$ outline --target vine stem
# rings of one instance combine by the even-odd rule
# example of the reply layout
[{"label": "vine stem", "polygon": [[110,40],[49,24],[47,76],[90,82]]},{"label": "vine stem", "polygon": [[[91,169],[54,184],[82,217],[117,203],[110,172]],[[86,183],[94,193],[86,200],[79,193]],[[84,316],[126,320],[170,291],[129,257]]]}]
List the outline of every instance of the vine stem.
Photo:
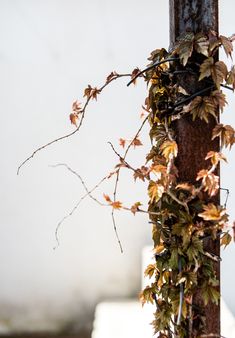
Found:
[{"label": "vine stem", "polygon": [[[80,112],[81,116],[80,122],[75,130],[69,133],[55,139],[41,146],[35,150],[34,150],[32,154],[25,159],[19,166],[17,170],[17,175],[19,175],[21,168],[40,151],[50,146],[55,143],[65,139],[69,138],[75,134],[79,131],[82,125],[85,115],[87,106],[92,98],[92,94],[90,94],[87,98],[83,108]],[[107,87],[110,83],[119,78],[126,77],[131,77],[131,74],[118,74],[116,73],[111,79],[107,80],[105,84],[100,87],[97,91],[101,93],[105,87]]]}]

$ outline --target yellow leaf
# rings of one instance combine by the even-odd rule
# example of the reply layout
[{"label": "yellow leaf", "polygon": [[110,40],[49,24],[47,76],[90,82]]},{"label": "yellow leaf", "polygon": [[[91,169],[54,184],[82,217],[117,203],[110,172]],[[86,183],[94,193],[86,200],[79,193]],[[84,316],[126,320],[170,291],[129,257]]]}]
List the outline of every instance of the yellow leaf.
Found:
[{"label": "yellow leaf", "polygon": [[222,245],[220,246],[224,245],[225,247],[231,242],[232,238],[232,237],[227,231],[221,238],[220,244]]},{"label": "yellow leaf", "polygon": [[178,152],[178,147],[176,142],[168,140],[164,142],[160,147],[161,152],[164,157],[169,161],[172,157],[176,157]]},{"label": "yellow leaf", "polygon": [[162,184],[152,181],[150,181],[148,189],[148,193],[150,198],[150,201],[151,203],[155,201],[156,202],[161,198],[163,193],[164,193],[164,186]]},{"label": "yellow leaf", "polygon": [[203,205],[204,212],[197,214],[206,221],[217,221],[221,220],[222,216],[225,215],[226,211],[226,209],[217,207],[217,206],[212,203],[207,204],[209,205]]},{"label": "yellow leaf", "polygon": [[216,165],[220,162],[218,161],[224,160],[226,163],[227,161],[226,157],[222,154],[223,153],[211,151],[209,152],[208,152],[205,158],[205,160],[210,159],[212,164],[215,165]]}]

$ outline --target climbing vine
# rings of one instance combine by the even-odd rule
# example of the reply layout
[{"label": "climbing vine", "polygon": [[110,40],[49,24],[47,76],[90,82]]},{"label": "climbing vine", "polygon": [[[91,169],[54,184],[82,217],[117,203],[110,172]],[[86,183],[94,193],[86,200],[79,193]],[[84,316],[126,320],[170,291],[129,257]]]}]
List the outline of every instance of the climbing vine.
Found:
[{"label": "climbing vine", "polygon": [[[174,127],[175,122],[188,116],[194,121],[199,119],[208,123],[213,120],[215,125],[211,136],[212,140],[219,138],[221,147],[231,147],[235,142],[235,130],[229,125],[225,125],[219,122],[219,114],[227,103],[222,89],[235,90],[235,67],[228,68],[224,62],[218,60],[218,50],[222,46],[228,58],[232,56],[234,35],[229,38],[210,32],[206,34],[202,33],[197,34],[189,33],[179,38],[175,46],[168,52],[164,48],[153,51],[149,59],[150,63],[142,72],[137,67],[131,74],[120,74],[113,72],[108,76],[104,85],[99,88],[88,85],[84,92],[85,101],[84,105],[77,101],[73,103],[69,121],[77,127],[73,132],[52,141],[39,148],[21,164],[18,170],[39,151],[56,142],[71,136],[80,130],[89,101],[97,98],[107,85],[121,77],[130,77],[129,84],[134,83],[141,77],[148,85],[149,92],[143,107],[146,115],[139,129],[131,140],[120,139],[120,144],[125,150],[123,155],[119,154],[112,143],[109,144],[119,160],[113,171],[106,176],[93,189],[88,190],[83,180],[79,177],[87,192],[72,210],[57,226],[56,237],[58,242],[58,230],[63,221],[75,211],[78,205],[85,197],[89,196],[102,205],[111,206],[113,223],[121,251],[122,247],[117,232],[114,211],[121,209],[135,213],[142,212],[148,214],[151,222],[155,261],[146,268],[145,275],[151,279],[151,283],[141,293],[140,298],[143,304],[150,302],[156,306],[153,323],[154,333],[159,333],[161,337],[180,337],[193,336],[192,322],[197,316],[197,333],[204,335],[204,320],[202,311],[193,308],[193,298],[198,289],[206,306],[210,300],[218,305],[219,297],[218,282],[214,263],[220,260],[219,256],[206,250],[203,243],[208,238],[226,247],[231,241],[228,225],[228,217],[225,204],[220,205],[218,195],[220,189],[218,171],[220,161],[227,161],[221,151],[210,150],[205,158],[208,167],[202,167],[193,182],[179,181],[177,166],[178,147]],[[139,201],[128,207],[117,199],[117,190],[121,168],[132,170],[134,179],[148,183],[149,206],[147,210],[142,209]],[[141,168],[135,168],[126,160],[130,147],[137,147],[142,145],[139,135],[145,122],[149,122],[150,128],[149,132],[152,146]],[[92,197],[92,193],[103,181],[114,176],[115,180],[113,197],[104,194],[105,204]],[[188,93],[181,76],[185,74],[192,74],[195,81],[199,84],[197,92]],[[76,174],[72,169],[67,166],[69,170]]]}]

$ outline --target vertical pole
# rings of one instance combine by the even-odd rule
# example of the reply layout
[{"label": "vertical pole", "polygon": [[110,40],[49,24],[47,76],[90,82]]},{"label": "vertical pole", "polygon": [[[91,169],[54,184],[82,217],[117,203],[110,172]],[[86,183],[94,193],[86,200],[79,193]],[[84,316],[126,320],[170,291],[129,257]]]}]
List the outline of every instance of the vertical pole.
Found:
[{"label": "vertical pole", "polygon": [[[209,123],[197,119],[193,122],[191,116],[186,116],[174,122],[174,127],[179,151],[176,163],[179,173],[179,181],[194,183],[198,172],[204,168],[208,168],[208,164],[205,160],[205,156],[210,150],[219,151],[219,141],[211,141],[212,130],[215,125],[214,119],[210,119]],[[211,30],[218,32],[218,0],[169,0],[170,6],[170,43],[172,47],[179,36],[187,32],[207,32]],[[208,335],[220,336],[220,307],[210,302],[204,309],[206,333]],[[185,90],[191,94],[196,92],[202,88],[200,83],[196,80],[192,74],[187,74],[178,81],[183,81]],[[208,240],[204,244],[205,250],[219,255],[220,249],[219,241]],[[193,308],[203,308],[203,302],[199,291],[193,298]],[[193,337],[197,337],[197,319],[194,315],[192,329]],[[215,263],[215,268],[218,280],[220,277],[220,263]],[[215,196],[214,201],[219,202],[219,196]]]}]

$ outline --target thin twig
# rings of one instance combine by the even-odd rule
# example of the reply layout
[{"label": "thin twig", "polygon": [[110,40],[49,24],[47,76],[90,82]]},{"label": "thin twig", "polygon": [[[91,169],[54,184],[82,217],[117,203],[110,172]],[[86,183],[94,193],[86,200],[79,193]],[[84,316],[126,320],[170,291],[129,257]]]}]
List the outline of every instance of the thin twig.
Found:
[{"label": "thin twig", "polygon": [[[135,171],[125,160],[127,155],[129,151],[133,141],[138,137],[144,125],[148,119],[148,115],[143,121],[140,127],[136,133],[134,137],[128,146],[125,152],[123,157],[117,152],[111,142],[109,142],[110,145],[112,149],[119,158],[127,164],[127,167]],[[117,191],[121,167],[120,166],[117,170],[116,174],[116,178],[114,186],[113,197],[114,202],[116,201]],[[112,216],[113,226],[116,236],[119,242],[119,239],[116,232],[117,230],[115,219],[115,211],[116,210],[112,209],[111,216]],[[121,247],[120,245],[121,252],[123,252]]]},{"label": "thin twig", "polygon": [[123,249],[118,233],[115,219],[114,214],[114,209],[112,209],[112,214],[111,212],[113,226],[116,237],[120,248],[121,253],[123,253]]},{"label": "thin twig", "polygon": [[[82,125],[85,115],[87,106],[92,98],[92,94],[90,94],[87,98],[83,108],[80,112],[81,116],[80,122],[75,130],[71,132],[53,140],[45,144],[38,148],[20,164],[17,170],[17,174],[18,176],[21,168],[21,167],[31,159],[40,151],[55,143],[64,139],[66,139],[77,133],[80,129]],[[106,86],[107,86],[113,81],[119,78],[124,77],[131,77],[131,74],[115,74],[110,80],[106,81],[106,83],[96,90],[100,93]]]},{"label": "thin twig", "polygon": [[[55,232],[55,236],[57,244],[54,248],[55,249],[60,245],[59,240],[58,233],[61,226],[65,220],[69,217],[73,215],[73,214],[84,199],[89,196],[90,197],[97,202],[97,201],[92,195],[91,196],[92,192],[96,190],[107,178],[107,176],[105,176],[90,190],[80,198],[78,202],[77,202],[73,208],[67,215],[63,217],[59,223],[57,224]],[[100,203],[102,202],[98,202],[101,205],[105,206],[107,205]]]},{"label": "thin twig", "polygon": [[64,166],[69,171],[72,173],[79,179],[85,190],[88,194],[88,197],[95,201],[97,203],[102,206],[106,205],[105,204],[101,202],[92,195],[91,194],[88,189],[82,177],[75,171],[66,164],[64,163],[60,163],[55,165],[50,165],[49,167],[55,168],[60,166]]}]

